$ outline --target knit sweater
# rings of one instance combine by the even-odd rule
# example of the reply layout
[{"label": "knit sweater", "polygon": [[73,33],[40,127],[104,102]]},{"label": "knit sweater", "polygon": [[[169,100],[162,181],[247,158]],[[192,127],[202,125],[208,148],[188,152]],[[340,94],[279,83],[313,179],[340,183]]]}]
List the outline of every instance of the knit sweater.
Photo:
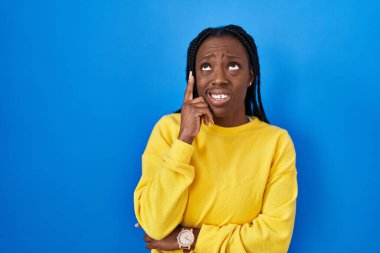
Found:
[{"label": "knit sweater", "polygon": [[[176,113],[162,117],[156,124],[152,132],[142,157],[142,175],[134,193],[134,204],[137,220],[147,234],[156,240],[164,238],[178,226],[201,228],[195,248],[196,253],[205,253],[229,252],[282,253],[287,252],[293,232],[298,191],[295,161],[296,157],[293,143],[287,131],[264,122],[253,116],[251,122],[235,127],[223,127],[211,124],[209,127],[202,123],[201,129],[191,145],[178,139],[181,115]],[[166,252],[164,251],[152,250],[152,252]]]}]

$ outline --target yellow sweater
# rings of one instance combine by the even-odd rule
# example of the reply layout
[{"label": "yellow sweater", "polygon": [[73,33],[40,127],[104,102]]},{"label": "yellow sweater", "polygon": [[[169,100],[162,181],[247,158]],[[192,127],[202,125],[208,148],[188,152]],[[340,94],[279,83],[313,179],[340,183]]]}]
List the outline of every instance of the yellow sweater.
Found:
[{"label": "yellow sweater", "polygon": [[287,131],[259,120],[256,116],[252,121],[240,126],[227,128],[216,125],[207,126],[203,123],[199,133],[191,145],[177,139],[180,127],[180,113],[163,116],[155,126],[142,156],[142,175],[134,194],[135,213],[138,221],[146,233],[155,239],[162,239],[172,232],[178,225],[201,228],[195,250],[198,253],[232,252],[279,253],[287,252],[293,231],[298,190],[297,183],[297,172],[295,166],[295,152],[293,143]]}]

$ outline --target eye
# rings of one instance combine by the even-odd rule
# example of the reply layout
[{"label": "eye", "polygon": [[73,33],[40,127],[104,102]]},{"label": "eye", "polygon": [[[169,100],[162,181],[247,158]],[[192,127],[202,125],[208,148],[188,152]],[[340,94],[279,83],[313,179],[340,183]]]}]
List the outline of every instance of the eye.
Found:
[{"label": "eye", "polygon": [[201,70],[204,71],[211,71],[211,67],[210,64],[205,63],[207,64],[202,64],[201,66]]},{"label": "eye", "polygon": [[228,69],[231,70],[239,70],[240,69],[240,65],[235,62],[233,62],[229,64]]}]

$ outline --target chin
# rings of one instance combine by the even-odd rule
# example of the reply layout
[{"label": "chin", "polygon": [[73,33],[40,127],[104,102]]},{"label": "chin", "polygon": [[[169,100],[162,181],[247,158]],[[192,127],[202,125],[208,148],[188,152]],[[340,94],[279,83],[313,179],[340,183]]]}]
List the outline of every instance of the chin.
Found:
[{"label": "chin", "polygon": [[229,112],[229,111],[222,108],[212,108],[212,112],[215,117],[222,118],[226,117],[231,116],[231,112]]}]

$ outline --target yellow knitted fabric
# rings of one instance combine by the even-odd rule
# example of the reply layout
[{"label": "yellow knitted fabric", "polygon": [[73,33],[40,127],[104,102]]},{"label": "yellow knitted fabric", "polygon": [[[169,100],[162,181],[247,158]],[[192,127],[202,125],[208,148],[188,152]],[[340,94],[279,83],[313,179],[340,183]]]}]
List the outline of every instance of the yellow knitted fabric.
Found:
[{"label": "yellow knitted fabric", "polygon": [[228,128],[215,125],[208,127],[203,123],[199,133],[191,145],[177,139],[180,127],[180,114],[176,113],[162,117],[155,126],[142,156],[142,175],[134,194],[135,213],[138,221],[146,233],[155,239],[161,239],[165,237],[179,225],[201,229],[195,248],[196,253],[232,252],[279,253],[287,252],[293,231],[296,208],[296,200],[298,192],[295,162],[296,157],[293,143],[287,131],[278,127],[270,125],[253,116],[251,122],[235,127]]}]

